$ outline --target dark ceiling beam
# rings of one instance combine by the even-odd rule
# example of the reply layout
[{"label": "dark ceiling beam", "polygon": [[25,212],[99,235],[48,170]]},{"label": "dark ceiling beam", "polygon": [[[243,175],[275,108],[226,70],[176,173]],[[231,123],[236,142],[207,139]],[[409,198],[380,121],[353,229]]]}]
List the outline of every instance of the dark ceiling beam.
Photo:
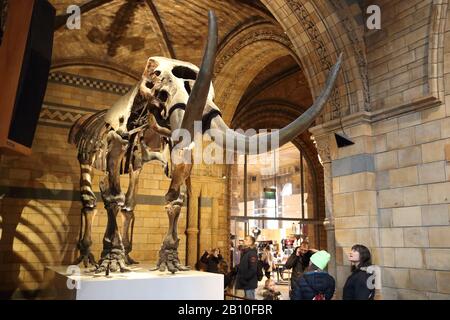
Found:
[{"label": "dark ceiling beam", "polygon": [[106,40],[108,48],[107,52],[109,56],[113,57],[117,54],[117,50],[120,45],[120,41],[123,39],[126,32],[129,28],[133,20],[138,7],[142,2],[142,0],[127,0],[119,9],[115,15],[113,20],[109,26]]},{"label": "dark ceiling beam", "polygon": [[176,59],[176,55],[173,47],[165,27],[163,23],[160,15],[157,9],[152,0],[146,0],[146,2],[150,9],[157,23],[167,48],[172,59]]},{"label": "dark ceiling beam", "polygon": [[[91,0],[80,6],[81,15],[82,14],[88,12],[101,6],[105,4],[114,1],[112,0]],[[55,23],[54,28],[55,32],[57,30],[66,24],[67,20],[71,15],[72,14],[63,14],[65,15],[60,15],[55,18]]]}]

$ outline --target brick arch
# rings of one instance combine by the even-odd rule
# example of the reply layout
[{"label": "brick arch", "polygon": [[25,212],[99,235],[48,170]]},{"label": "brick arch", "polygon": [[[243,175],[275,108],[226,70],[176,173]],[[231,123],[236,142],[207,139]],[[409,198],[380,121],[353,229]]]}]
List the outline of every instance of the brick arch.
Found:
[{"label": "brick arch", "polygon": [[216,71],[214,83],[216,96],[215,101],[221,109],[225,122],[230,123],[237,106],[246,89],[253,79],[269,64],[279,58],[288,55],[294,55],[290,41],[280,28],[268,22],[253,24],[247,28],[239,30],[234,36],[228,37],[227,43],[222,45],[217,57],[215,71]]},{"label": "brick arch", "polygon": [[299,111],[302,112],[306,111],[309,107],[302,104],[297,104],[287,100],[281,99],[266,99],[260,100],[253,101],[236,111],[233,120],[232,124],[241,122],[236,119],[242,119],[249,116],[251,114],[257,115],[258,112],[268,106],[277,106],[285,111],[289,110],[290,114],[296,114],[300,115]]},{"label": "brick arch", "polygon": [[365,46],[362,38],[350,36],[356,29],[353,17],[349,17],[345,12],[350,12],[348,4],[342,0],[334,4],[324,1],[319,3],[303,0],[287,0],[282,6],[280,2],[266,0],[261,0],[266,7],[270,11],[286,32],[294,47],[295,52],[304,67],[303,69],[312,93],[315,98],[319,95],[330,68],[334,63],[339,53],[344,52],[344,62],[336,86],[323,115],[318,119],[318,123],[325,122],[350,113],[369,109],[369,101],[368,94],[367,71],[364,52]]},{"label": "brick arch", "polygon": [[[303,111],[305,107],[281,100],[271,100],[270,103],[265,103],[269,101],[256,101],[253,105],[259,105],[259,108],[246,108],[242,115],[233,122],[232,127],[246,130],[250,128],[257,130],[269,128],[280,128],[295,120]],[[325,218],[323,167],[319,161],[316,148],[311,138],[311,135],[307,130],[300,135],[295,138],[292,142],[297,148],[303,151],[305,159],[310,167],[315,183],[314,187],[315,195],[315,203],[317,218]]]},{"label": "brick arch", "polygon": [[444,74],[449,73],[450,69],[446,60],[445,52],[448,52],[450,34],[447,30],[450,24],[448,12],[449,8],[449,0],[433,0],[431,15],[431,24],[429,30],[428,61],[428,80],[429,94],[444,102],[444,95],[449,93],[445,92],[444,78]]}]

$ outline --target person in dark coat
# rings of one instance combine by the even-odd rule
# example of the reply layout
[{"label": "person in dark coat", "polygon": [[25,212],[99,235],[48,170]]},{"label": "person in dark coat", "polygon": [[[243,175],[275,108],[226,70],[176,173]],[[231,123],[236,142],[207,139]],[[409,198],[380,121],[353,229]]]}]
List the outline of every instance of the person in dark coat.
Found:
[{"label": "person in dark coat", "polygon": [[308,267],[310,262],[310,258],[317,250],[313,249],[309,249],[309,242],[303,241],[300,246],[296,247],[293,253],[288,259],[285,264],[284,269],[292,269],[291,276],[291,290],[290,294],[292,295],[293,290],[294,290],[299,278],[301,277],[304,272]]},{"label": "person in dark coat", "polygon": [[199,271],[205,271],[207,270],[207,266],[209,253],[206,251],[205,250],[203,254],[200,258],[195,265],[195,269]]},{"label": "person in dark coat", "polygon": [[220,254],[220,250],[217,248],[216,248],[212,250],[211,254],[207,257],[206,262],[207,268],[206,266],[206,271],[208,272],[215,273],[219,273],[219,264],[223,259],[223,258]]},{"label": "person in dark coat", "polygon": [[293,300],[331,300],[335,291],[335,279],[325,271],[326,268],[330,259],[330,254],[323,250],[317,252],[310,257],[310,265],[305,272],[298,280],[291,298]]},{"label": "person in dark coat", "polygon": [[349,259],[352,265],[352,272],[347,279],[343,289],[343,300],[373,300],[375,295],[375,290],[373,284],[371,287],[369,278],[373,277],[372,273],[368,272],[367,268],[372,265],[371,258],[371,254],[368,248],[363,245],[358,244],[353,246],[349,255]]},{"label": "person in dark coat", "polygon": [[245,247],[242,253],[238,269],[236,283],[236,289],[243,289],[245,293],[245,297],[249,299],[255,299],[255,290],[258,284],[257,273],[257,266],[258,258],[257,251],[255,245],[255,238],[249,235],[245,237],[244,243]]}]

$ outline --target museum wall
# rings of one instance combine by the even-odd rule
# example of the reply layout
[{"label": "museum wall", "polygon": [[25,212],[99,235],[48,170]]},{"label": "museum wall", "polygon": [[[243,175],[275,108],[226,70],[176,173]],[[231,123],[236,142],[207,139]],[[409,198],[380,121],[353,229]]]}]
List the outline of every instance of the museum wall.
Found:
[{"label": "museum wall", "polygon": [[370,87],[371,111],[378,110],[396,105],[410,103],[425,96],[427,92],[428,85],[427,78],[428,49],[432,4],[432,0],[400,1],[389,1],[385,0],[370,2],[379,5],[382,13],[382,29],[367,31],[365,35],[368,68],[369,68],[368,76]]},{"label": "museum wall", "polygon": [[[16,297],[35,294],[42,286],[45,265],[72,264],[78,256],[77,244],[81,220],[81,204],[79,200],[79,184],[80,174],[76,147],[67,143],[68,132],[74,121],[84,114],[110,107],[118,98],[129,90],[136,80],[117,72],[98,67],[67,67],[62,69],[52,70],[32,148],[33,154],[29,157],[10,156],[2,155],[0,165],[0,194],[6,194],[0,201],[0,293],[7,298],[12,294]],[[193,266],[197,258],[197,247],[202,252],[218,246],[225,252],[227,248],[228,231],[223,173],[221,166],[195,166],[192,177],[194,193],[192,201],[200,203],[196,207],[198,220],[190,222],[190,253],[192,257],[189,262]],[[156,263],[157,255],[168,226],[168,220],[164,207],[165,203],[164,196],[169,186],[170,180],[166,178],[160,165],[151,163],[145,165],[139,179],[138,200],[135,215],[132,258],[142,263]],[[103,174],[96,171],[92,183],[98,202],[98,213],[93,224],[92,247],[95,257],[99,260],[107,218],[99,192],[99,181]],[[186,263],[186,252],[187,202],[185,202],[179,224],[180,247],[179,252],[182,262]],[[122,192],[126,192],[129,178],[124,175],[121,179]]]},{"label": "museum wall", "polygon": [[332,199],[334,221],[338,295],[342,293],[342,288],[351,270],[347,255],[353,244],[361,243],[369,247],[373,255],[373,263],[381,267],[382,299],[450,299],[450,227],[449,223],[450,179],[450,121],[448,63],[448,43],[450,39],[447,1],[377,1],[381,8],[382,16],[382,30],[366,31],[368,66],[367,72],[370,86],[371,110],[343,118],[345,132],[355,144],[347,147],[337,148],[333,135],[329,134],[330,129],[342,133],[339,124],[328,123],[311,129],[318,143],[319,153],[329,153],[331,160],[330,172],[326,173],[332,177],[331,193],[324,195]]},{"label": "museum wall", "polygon": [[[239,102],[254,79],[267,64],[292,53],[301,69],[313,100],[319,95],[329,70],[340,52],[345,52],[342,69],[325,110],[304,138],[296,141],[299,146],[307,141],[314,147],[306,150],[313,156],[319,155],[323,174],[323,213],[328,251],[333,255],[328,269],[337,281],[337,298],[341,298],[342,288],[351,270],[347,255],[352,245],[360,243],[369,247],[373,255],[373,263],[381,267],[381,299],[450,299],[450,28],[448,0],[307,1],[299,0],[261,0],[280,25],[267,20],[246,24],[247,15],[239,26],[231,24],[227,36],[218,53],[215,78],[216,100],[228,125],[239,110]],[[0,292],[4,296],[32,294],[42,283],[44,267],[51,264],[70,264],[77,256],[76,245],[80,226],[79,173],[75,147],[67,143],[68,128],[81,115],[108,107],[137,80],[124,73],[97,67],[63,67],[52,71],[33,146],[33,155],[29,158],[6,156],[0,158],[0,201]],[[182,214],[179,230],[181,240],[180,255],[184,261],[188,247],[187,263],[193,265],[203,250],[218,246],[227,258],[230,193],[226,170],[220,166],[195,166],[193,173],[193,195]],[[163,198],[169,183],[159,165],[147,164],[141,174],[132,257],[142,262],[154,263],[167,223]],[[103,49],[93,50],[98,39],[82,40],[78,33],[65,33],[59,30],[55,39],[61,43],[55,50],[62,65],[68,56],[91,56],[86,61],[91,62],[105,54]],[[247,113],[247,127],[267,127],[267,121],[280,126],[290,121],[294,114],[289,108],[274,104],[257,116]],[[105,211],[98,195],[99,212],[94,225],[94,253],[98,259],[106,221]],[[370,4],[378,4],[381,10],[381,30],[368,30],[365,26],[364,8]],[[265,100],[274,98],[273,92],[292,98],[298,107],[304,100],[291,94],[288,84],[279,83],[275,90],[262,92],[259,97]],[[141,60],[121,47],[119,65],[141,71]],[[356,144],[337,149],[334,132],[346,134]],[[90,27],[97,27],[97,12],[88,13]],[[140,7],[139,21],[147,21],[149,12]],[[94,190],[98,193],[99,174],[93,181]],[[171,3],[167,2],[166,15],[170,17]],[[193,55],[190,50],[185,50],[182,57]],[[152,46],[158,55],[167,53]],[[124,191],[128,183],[125,176],[122,180]],[[200,43],[194,55],[200,57]],[[176,34],[177,23],[170,34]],[[181,32],[176,40],[184,40]],[[148,55],[140,50],[142,59]],[[116,13],[113,5],[108,12]]]}]

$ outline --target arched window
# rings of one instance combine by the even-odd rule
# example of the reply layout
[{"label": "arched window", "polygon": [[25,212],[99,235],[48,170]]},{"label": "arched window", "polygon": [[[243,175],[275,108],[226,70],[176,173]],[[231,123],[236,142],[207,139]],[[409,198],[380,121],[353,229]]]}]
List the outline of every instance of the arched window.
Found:
[{"label": "arched window", "polygon": [[288,182],[290,183],[287,183],[283,186],[281,194],[283,196],[288,196],[292,195],[292,183]]},{"label": "arched window", "polygon": [[[312,247],[319,248],[320,232],[323,222],[318,218],[316,200],[317,181],[311,165],[302,152],[293,143],[289,143],[276,150],[262,155],[241,156],[235,165],[231,165],[230,177],[231,197],[230,209],[231,233],[236,235],[238,239],[242,239],[252,228],[257,227],[262,231],[257,240],[260,242],[289,243],[294,240],[291,247],[297,245],[301,240],[298,235],[293,234],[292,223],[302,223],[302,233],[310,242]],[[285,250],[290,248],[283,246]]]}]

